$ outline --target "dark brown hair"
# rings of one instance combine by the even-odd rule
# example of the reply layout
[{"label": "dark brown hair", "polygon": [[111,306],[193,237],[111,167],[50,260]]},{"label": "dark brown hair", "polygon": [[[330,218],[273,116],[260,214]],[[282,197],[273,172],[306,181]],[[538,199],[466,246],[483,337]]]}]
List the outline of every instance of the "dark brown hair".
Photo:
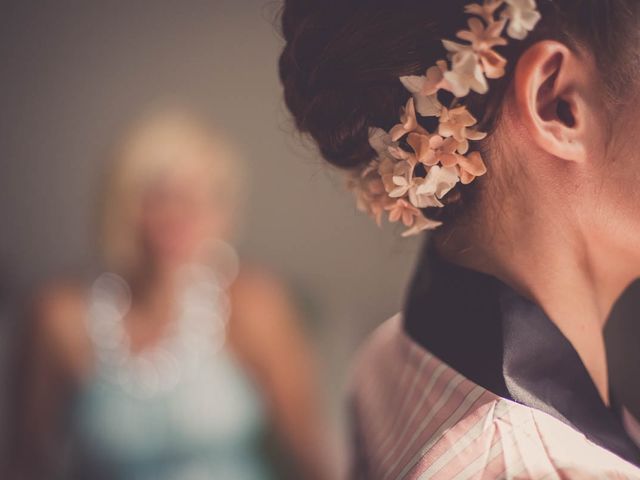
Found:
[{"label": "dark brown hair", "polygon": [[[368,143],[368,127],[388,129],[398,121],[399,109],[410,96],[398,80],[401,75],[421,74],[446,54],[440,39],[454,39],[457,31],[466,26],[464,6],[472,0],[285,0],[281,18],[283,34],[286,44],[279,61],[279,69],[286,103],[300,132],[311,135],[326,161],[343,168],[363,166],[374,158],[375,153]],[[575,48],[582,46],[592,51],[603,76],[603,93],[612,101],[619,100],[629,86],[636,70],[638,33],[637,22],[640,5],[639,0],[536,0],[542,19],[533,33],[524,42],[510,41],[509,46],[498,50],[509,59],[507,76],[491,83],[489,95],[471,95],[464,101],[486,131],[493,128],[499,115],[501,101],[512,80],[513,68],[520,54],[532,43],[545,39],[555,39]],[[448,221],[455,217],[474,193],[475,186],[461,187],[459,193],[452,196],[457,206],[438,210],[439,218]]]}]

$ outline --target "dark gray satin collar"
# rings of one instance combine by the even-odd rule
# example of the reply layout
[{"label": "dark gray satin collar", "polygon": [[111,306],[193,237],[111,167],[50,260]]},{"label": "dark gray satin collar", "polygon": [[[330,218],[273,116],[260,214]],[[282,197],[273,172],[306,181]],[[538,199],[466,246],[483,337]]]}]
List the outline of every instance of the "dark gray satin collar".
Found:
[{"label": "dark gray satin collar", "polygon": [[405,329],[414,340],[469,379],[500,396],[543,411],[581,431],[587,438],[640,467],[640,451],[624,430],[619,415],[605,405],[584,365],[572,345],[538,305],[521,296],[494,277],[457,266],[442,259],[433,248],[427,248],[412,282],[405,308]]}]

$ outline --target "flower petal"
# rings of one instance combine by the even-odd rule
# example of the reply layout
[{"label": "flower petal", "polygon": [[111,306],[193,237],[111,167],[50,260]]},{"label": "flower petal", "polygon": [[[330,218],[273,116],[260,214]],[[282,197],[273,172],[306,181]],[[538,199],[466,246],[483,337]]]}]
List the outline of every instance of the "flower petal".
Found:
[{"label": "flower petal", "polygon": [[425,82],[423,86],[423,94],[428,95],[433,95],[438,91],[443,80],[443,74],[447,69],[446,62],[441,60],[436,63],[436,65],[427,69],[425,77]]},{"label": "flower petal", "polygon": [[433,230],[437,228],[442,225],[442,222],[432,220],[422,216],[416,218],[413,227],[403,232],[402,237],[408,237],[417,235],[422,232],[428,230]]},{"label": "flower petal", "polygon": [[470,140],[477,141],[482,140],[487,137],[487,133],[467,128],[466,131],[466,138]]},{"label": "flower petal", "polygon": [[393,144],[390,135],[384,130],[380,128],[369,128],[369,143],[372,148],[376,151],[379,156],[385,156],[389,146]]},{"label": "flower petal", "polygon": [[409,199],[411,204],[417,208],[427,208],[434,207],[441,208],[444,206],[438,199],[434,194],[422,194],[418,193],[418,186],[415,186],[409,190]]},{"label": "flower petal", "polygon": [[416,94],[414,97],[416,109],[421,116],[428,117],[435,117],[439,116],[442,109],[442,105],[435,94],[426,96]]},{"label": "flower petal", "polygon": [[399,77],[400,81],[407,90],[413,94],[422,93],[427,79],[425,76],[409,75],[411,76],[403,76]]},{"label": "flower petal", "polygon": [[470,183],[470,181],[465,182],[465,181],[469,175],[475,178],[486,174],[487,169],[480,153],[475,151],[465,156],[461,156],[458,162],[461,170],[461,180],[463,184]]},{"label": "flower petal", "polygon": [[446,195],[459,182],[459,178],[457,168],[453,167],[441,167],[436,165],[430,169],[422,184],[417,188],[417,193],[421,195],[434,195],[440,199]]},{"label": "flower petal", "polygon": [[537,10],[535,0],[503,0],[508,6],[502,15],[510,21],[507,30],[507,34],[512,38],[519,40],[523,40],[527,36],[529,32],[533,30],[541,18],[541,14]]},{"label": "flower petal", "polygon": [[488,89],[488,84],[483,72],[482,68],[478,55],[470,49],[454,54],[452,61],[452,70],[444,73],[444,78],[447,81],[452,93],[458,98],[462,98],[468,95],[471,90],[475,91],[476,93],[483,94],[487,93]]},{"label": "flower petal", "polygon": [[489,49],[480,53],[480,60],[486,77],[490,79],[497,79],[503,77],[505,74],[505,70],[508,60],[493,50]]}]

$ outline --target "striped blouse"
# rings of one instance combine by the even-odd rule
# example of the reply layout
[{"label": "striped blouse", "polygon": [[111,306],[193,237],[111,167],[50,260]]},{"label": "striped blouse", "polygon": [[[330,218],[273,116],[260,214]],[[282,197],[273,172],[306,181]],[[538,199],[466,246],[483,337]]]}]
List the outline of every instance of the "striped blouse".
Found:
[{"label": "striped blouse", "polygon": [[380,479],[640,479],[640,469],[587,439],[583,434],[546,413],[498,396],[469,380],[414,342],[403,330],[401,317],[397,315],[379,327],[364,347],[355,365],[352,402],[355,428],[355,454],[352,477],[370,480]]},{"label": "striped blouse", "polygon": [[354,435],[353,477],[365,479],[602,479],[613,478],[640,479],[640,429],[635,419],[613,399],[613,406],[606,405],[572,344],[538,305],[518,294],[496,278],[449,263],[428,247],[412,283],[402,316],[398,315],[379,327],[364,347],[355,365],[352,392]]}]

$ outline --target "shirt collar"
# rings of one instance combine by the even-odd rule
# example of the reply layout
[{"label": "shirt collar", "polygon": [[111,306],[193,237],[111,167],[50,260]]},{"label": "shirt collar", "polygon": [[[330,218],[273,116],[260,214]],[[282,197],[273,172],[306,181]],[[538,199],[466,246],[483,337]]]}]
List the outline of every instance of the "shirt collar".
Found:
[{"label": "shirt collar", "polygon": [[494,277],[458,266],[445,260],[436,253],[434,247],[427,247],[411,284],[404,314],[406,331],[411,338],[473,382],[500,396],[545,412],[577,429],[595,443],[640,466],[640,451],[627,434],[618,415],[604,404],[590,376],[573,346],[539,306],[523,297]]}]

